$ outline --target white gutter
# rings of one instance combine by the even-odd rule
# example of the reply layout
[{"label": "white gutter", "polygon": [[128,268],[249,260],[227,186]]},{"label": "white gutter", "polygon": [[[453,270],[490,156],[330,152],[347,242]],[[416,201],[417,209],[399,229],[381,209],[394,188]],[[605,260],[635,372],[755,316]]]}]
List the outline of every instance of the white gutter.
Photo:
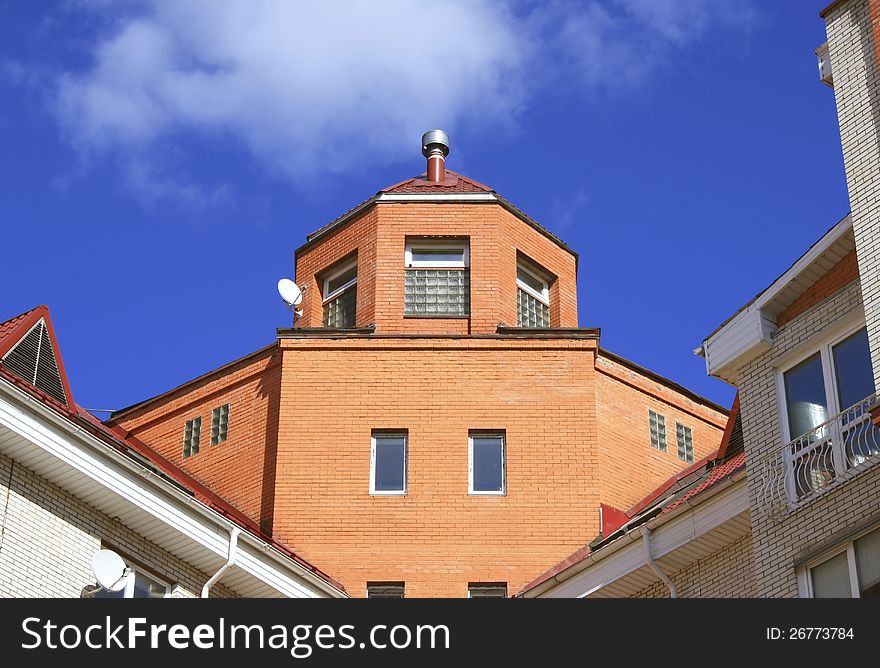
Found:
[{"label": "white gutter", "polygon": [[[33,432],[32,416],[26,425],[20,422],[26,413],[11,414],[0,404],[0,421],[48,453],[99,482],[107,484],[104,473],[111,473],[110,488],[144,510],[165,521],[174,520],[171,524],[210,550],[223,555],[223,547],[214,548],[216,536],[182,515],[175,509],[158,507],[162,502],[153,495],[144,495],[145,490],[133,486],[107,470],[107,465],[99,466],[95,460],[79,457],[72,459],[59,449],[62,444],[53,438],[51,442],[43,443]],[[6,380],[0,378],[0,388],[4,388],[20,401],[32,406],[34,411],[65,432],[70,433],[131,473],[149,481],[155,480],[153,485],[188,509],[192,509],[205,521],[220,531],[224,530],[230,533],[240,527],[172,483],[156,475],[154,471],[114,448]],[[302,584],[288,581],[276,568],[291,572],[331,597],[347,597],[344,592],[281,552],[276,547],[246,531],[241,538],[252,549],[244,553],[238,545],[236,561],[255,577],[286,596],[314,596]],[[266,555],[276,566],[261,560],[258,554]],[[12,427],[14,421],[19,421],[19,426]]]},{"label": "white gutter", "polygon": [[677,588],[666,573],[654,560],[651,555],[651,546],[650,539],[651,533],[646,525],[641,525],[641,532],[645,555],[646,563],[658,576],[667,586],[670,592],[670,598],[678,598]]},{"label": "white gutter", "polygon": [[223,565],[203,586],[201,593],[201,598],[208,598],[211,588],[229,568],[233,566],[236,560],[237,546],[240,530],[237,526],[231,530],[228,549],[227,561]]},{"label": "white gutter", "polygon": [[498,199],[494,193],[488,192],[454,193],[433,192],[429,193],[381,193],[376,198],[376,202],[476,202],[497,201]]}]

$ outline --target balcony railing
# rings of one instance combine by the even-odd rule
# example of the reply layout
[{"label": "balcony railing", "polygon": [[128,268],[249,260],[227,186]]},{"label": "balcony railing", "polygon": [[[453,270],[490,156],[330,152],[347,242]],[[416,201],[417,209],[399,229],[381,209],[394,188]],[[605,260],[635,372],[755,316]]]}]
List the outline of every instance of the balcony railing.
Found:
[{"label": "balcony railing", "polygon": [[880,462],[880,429],[872,423],[870,411],[880,404],[880,392],[866,398],[780,448],[776,449],[757,461],[753,473],[758,483],[757,510],[762,513],[777,514],[793,511],[844,483]]}]

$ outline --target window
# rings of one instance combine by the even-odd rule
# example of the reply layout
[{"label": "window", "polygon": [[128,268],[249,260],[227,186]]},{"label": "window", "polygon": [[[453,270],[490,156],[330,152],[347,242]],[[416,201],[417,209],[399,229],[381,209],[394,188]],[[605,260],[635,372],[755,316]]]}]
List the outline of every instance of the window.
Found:
[{"label": "window", "polygon": [[795,502],[829,485],[853,468],[880,454],[880,430],[872,425],[868,411],[876,402],[873,396],[875,392],[866,328],[862,328],[830,340],[816,351],[779,374],[779,390],[784,414],[783,425],[783,439],[787,444],[784,451],[787,490],[790,501]]},{"label": "window", "polygon": [[690,463],[694,462],[692,431],[689,427],[676,423],[677,448],[679,459]]},{"label": "window", "polygon": [[388,599],[401,599],[405,597],[405,583],[400,582],[394,583],[367,583],[367,598]]},{"label": "window", "polygon": [[518,312],[518,327],[526,327],[545,328],[550,327],[549,282],[540,272],[521,262],[517,266]]},{"label": "window", "polygon": [[404,315],[412,317],[464,317],[469,315],[470,310],[469,256],[467,240],[422,240],[414,239],[407,242],[405,250]]},{"label": "window", "polygon": [[170,585],[161,581],[137,568],[129,566],[124,576],[126,584],[122,590],[113,592],[102,589],[94,594],[94,598],[167,598],[170,594]]},{"label": "window", "polygon": [[187,458],[199,452],[201,423],[201,417],[197,417],[186,422],[185,429],[183,447],[183,458]]},{"label": "window", "polygon": [[506,489],[505,438],[504,434],[474,433],[469,436],[469,494],[476,495],[505,495]]},{"label": "window", "polygon": [[214,409],[212,415],[211,442],[212,446],[223,442],[227,439],[228,431],[229,404],[228,403]]},{"label": "window", "polygon": [[372,437],[371,454],[370,487],[370,494],[377,495],[405,495],[407,482],[407,433],[374,433]]},{"label": "window", "polygon": [[323,323],[325,327],[338,328],[342,329],[355,327],[356,319],[357,279],[357,259],[354,259],[328,274],[323,280]]},{"label": "window", "polygon": [[506,583],[469,583],[468,588],[468,598],[507,598],[507,587]]},{"label": "window", "polygon": [[880,598],[880,529],[875,529],[869,533],[843,546],[836,554],[807,569],[808,581],[808,595],[817,598]]},{"label": "window", "polygon": [[657,449],[663,452],[667,452],[667,446],[665,426],[665,417],[661,414],[657,413],[649,409],[649,420],[651,444],[653,448]]}]

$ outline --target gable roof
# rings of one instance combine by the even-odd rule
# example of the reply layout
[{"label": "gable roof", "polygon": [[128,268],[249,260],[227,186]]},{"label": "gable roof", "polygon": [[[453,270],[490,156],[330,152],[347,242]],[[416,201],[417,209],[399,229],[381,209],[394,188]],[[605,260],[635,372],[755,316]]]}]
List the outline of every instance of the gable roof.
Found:
[{"label": "gable roof", "polygon": [[48,307],[43,304],[0,324],[0,367],[26,381],[42,392],[70,408],[75,407],[69,383],[60,354]]},{"label": "gable roof", "polygon": [[694,502],[699,497],[745,468],[745,453],[742,447],[742,431],[738,395],[732,407],[725,432],[718,450],[671,477],[626,511],[612,512],[617,520],[610,526],[603,526],[600,536],[542,574],[528,584],[519,592],[518,597],[547,582],[563,572],[589,558],[604,547],[623,537],[625,533],[656,517],[666,515],[685,504]]},{"label": "gable roof", "polygon": [[[267,544],[301,567],[340,592],[345,592],[344,586],[263,531],[253,520],[139,439],[129,435],[120,427],[110,427],[70,399],[66,402],[59,400],[10,370],[4,365],[0,365],[0,378],[9,382],[32,397],[79,429],[83,429],[100,440],[107,446],[150,470],[156,478],[171,484],[214,512],[218,513],[241,529]],[[0,350],[12,348],[22,332],[26,331],[42,318],[51,325],[47,306],[40,306],[0,324]],[[59,368],[64,369],[59,355],[55,353]]]}]

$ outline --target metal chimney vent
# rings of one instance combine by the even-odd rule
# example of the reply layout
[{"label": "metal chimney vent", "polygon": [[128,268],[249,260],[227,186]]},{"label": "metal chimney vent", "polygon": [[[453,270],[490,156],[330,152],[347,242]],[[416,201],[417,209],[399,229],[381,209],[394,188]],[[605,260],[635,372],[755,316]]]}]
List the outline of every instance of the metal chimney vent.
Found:
[{"label": "metal chimney vent", "polygon": [[3,366],[13,373],[60,402],[68,404],[51,342],[44,319],[40,319],[31,329],[2,359]]}]

